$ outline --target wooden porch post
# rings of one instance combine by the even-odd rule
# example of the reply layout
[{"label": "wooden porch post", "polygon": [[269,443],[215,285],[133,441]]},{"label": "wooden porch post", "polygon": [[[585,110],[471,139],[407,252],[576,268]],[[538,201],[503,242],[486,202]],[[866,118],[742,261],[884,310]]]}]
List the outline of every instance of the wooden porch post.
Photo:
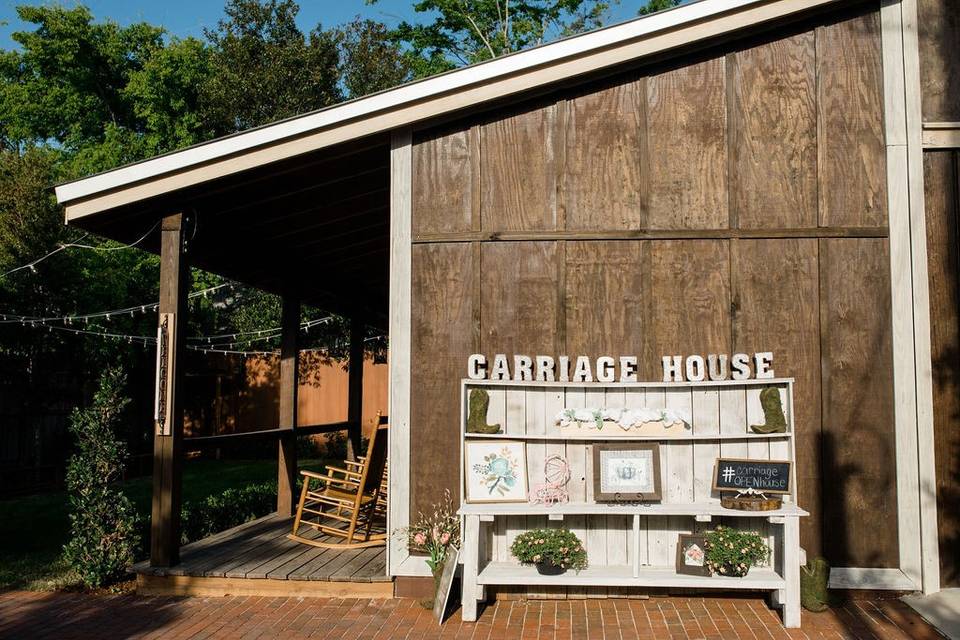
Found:
[{"label": "wooden porch post", "polygon": [[296,484],[297,463],[296,454],[296,441],[293,433],[297,423],[299,340],[300,315],[301,307],[299,299],[288,295],[282,300],[279,406],[279,428],[290,430],[291,434],[283,434],[279,440],[278,455],[278,480],[277,513],[282,516],[292,515],[294,511],[294,495]]},{"label": "wooden porch post", "polygon": [[184,215],[179,213],[164,217],[161,224],[161,256],[159,299],[159,316],[155,426],[153,461],[153,488],[150,553],[150,565],[157,567],[170,567],[179,562],[182,467],[181,452],[183,432],[183,413],[181,392],[183,343],[187,320],[186,306],[189,271],[184,249]]},{"label": "wooden porch post", "polygon": [[351,460],[355,460],[357,456],[363,454],[361,441],[362,427],[363,376],[365,326],[364,322],[356,317],[352,317],[350,327],[350,340],[348,390],[348,421],[355,424],[349,428],[348,449],[348,454]]}]

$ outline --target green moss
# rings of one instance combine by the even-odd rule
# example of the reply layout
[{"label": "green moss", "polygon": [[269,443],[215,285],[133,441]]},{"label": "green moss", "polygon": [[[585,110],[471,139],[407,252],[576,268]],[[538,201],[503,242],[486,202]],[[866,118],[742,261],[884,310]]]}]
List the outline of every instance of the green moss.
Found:
[{"label": "green moss", "polygon": [[808,562],[806,566],[801,567],[800,579],[801,585],[801,603],[804,608],[812,612],[820,612],[828,609],[828,586],[830,570],[829,563],[821,556]]},{"label": "green moss", "polygon": [[489,404],[489,394],[485,389],[475,388],[471,390],[469,397],[468,416],[466,430],[469,433],[476,433],[489,434],[500,433],[500,424],[487,424],[487,415]]},{"label": "green moss", "polygon": [[783,433],[787,431],[786,422],[779,391],[776,387],[766,387],[760,393],[760,399],[764,414],[765,423],[761,425],[751,425],[750,429],[757,433],[765,434],[774,433]]}]

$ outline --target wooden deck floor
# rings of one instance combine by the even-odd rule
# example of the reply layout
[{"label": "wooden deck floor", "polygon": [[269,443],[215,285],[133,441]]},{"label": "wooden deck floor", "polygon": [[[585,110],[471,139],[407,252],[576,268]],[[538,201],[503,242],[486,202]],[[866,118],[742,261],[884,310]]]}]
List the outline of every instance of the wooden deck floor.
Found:
[{"label": "wooden deck floor", "polygon": [[[292,518],[271,515],[187,545],[181,549],[179,565],[168,568],[153,568],[146,561],[133,566],[138,578],[138,589],[143,593],[187,595],[224,595],[229,594],[294,595],[369,594],[384,597],[392,588],[390,577],[386,575],[386,547],[350,550],[318,548],[291,540],[286,536],[291,532]],[[311,528],[305,527],[300,531],[306,538],[324,539]]]}]

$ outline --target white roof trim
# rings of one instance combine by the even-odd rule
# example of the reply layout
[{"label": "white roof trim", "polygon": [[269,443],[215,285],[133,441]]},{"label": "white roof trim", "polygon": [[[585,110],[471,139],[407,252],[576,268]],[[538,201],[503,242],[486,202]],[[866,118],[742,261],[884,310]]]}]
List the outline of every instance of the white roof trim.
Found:
[{"label": "white roof trim", "polygon": [[[569,38],[409,84],[322,110],[216,140],[57,186],[55,190],[58,201],[62,204],[89,198],[138,183],[321,130],[328,129],[435,98],[455,93],[505,77],[597,52],[609,47],[719,16],[729,12],[783,3],[792,7],[788,13],[837,1],[833,0],[700,0],[673,9]],[[95,210],[86,210],[68,218],[91,214]],[[737,27],[751,26],[749,22],[744,22]],[[372,129],[364,135],[378,132]]]}]

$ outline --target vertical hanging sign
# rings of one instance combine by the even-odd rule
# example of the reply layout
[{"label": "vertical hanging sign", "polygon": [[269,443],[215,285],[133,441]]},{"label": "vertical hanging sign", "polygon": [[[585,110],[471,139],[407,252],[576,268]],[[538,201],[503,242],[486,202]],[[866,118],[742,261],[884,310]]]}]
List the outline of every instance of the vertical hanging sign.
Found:
[{"label": "vertical hanging sign", "polygon": [[156,434],[162,436],[171,436],[172,424],[172,381],[170,377],[174,367],[176,317],[175,313],[160,313],[157,338],[156,383],[155,394],[155,409],[154,416],[156,427]]}]

